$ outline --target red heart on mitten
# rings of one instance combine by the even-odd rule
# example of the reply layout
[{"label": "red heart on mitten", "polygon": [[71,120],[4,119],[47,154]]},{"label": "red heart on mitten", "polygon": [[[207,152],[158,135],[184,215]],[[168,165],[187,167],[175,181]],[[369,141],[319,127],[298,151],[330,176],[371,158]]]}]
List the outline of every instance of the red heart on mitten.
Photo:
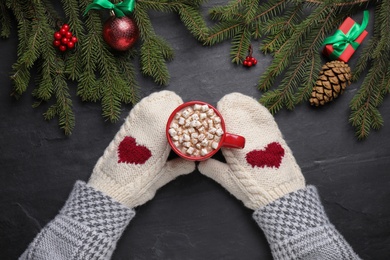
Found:
[{"label": "red heart on mitten", "polygon": [[276,142],[272,142],[267,145],[264,150],[251,150],[253,151],[247,153],[246,158],[247,162],[253,167],[257,166],[262,168],[267,167],[274,167],[279,168],[283,157],[285,152],[283,148],[280,144]]},{"label": "red heart on mitten", "polygon": [[150,150],[144,146],[140,145],[137,144],[135,138],[128,136],[126,136],[121,142],[118,147],[118,156],[119,158],[118,163],[142,164],[144,164],[151,156],[152,155]]}]

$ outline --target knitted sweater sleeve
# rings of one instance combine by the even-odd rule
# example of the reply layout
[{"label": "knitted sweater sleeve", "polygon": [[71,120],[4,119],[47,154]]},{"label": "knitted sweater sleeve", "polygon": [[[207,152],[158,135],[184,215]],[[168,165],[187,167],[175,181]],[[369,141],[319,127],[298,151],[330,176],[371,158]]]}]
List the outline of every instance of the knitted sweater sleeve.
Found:
[{"label": "knitted sweater sleeve", "polygon": [[264,232],[270,245],[273,256],[275,260],[288,259],[304,259],[311,260],[316,259],[339,260],[347,259],[350,260],[360,259],[350,246],[330,222],[320,201],[316,188],[312,185],[291,193],[255,211],[253,217]]},{"label": "knitted sweater sleeve", "polygon": [[81,181],[77,181],[65,205],[57,216],[41,230],[19,259],[22,260],[32,259],[37,260],[50,260],[54,259],[58,260],[93,259],[110,259],[111,256],[122,233],[135,214],[134,210],[126,207]]}]

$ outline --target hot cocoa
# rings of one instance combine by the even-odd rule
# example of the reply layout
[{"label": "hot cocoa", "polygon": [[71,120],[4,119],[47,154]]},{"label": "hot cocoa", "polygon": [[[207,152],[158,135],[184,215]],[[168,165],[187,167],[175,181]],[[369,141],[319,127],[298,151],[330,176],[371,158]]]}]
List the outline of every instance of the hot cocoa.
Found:
[{"label": "hot cocoa", "polygon": [[224,132],[221,125],[221,118],[215,113],[214,109],[206,104],[193,104],[195,105],[187,106],[176,113],[169,127],[168,132],[173,143],[182,153],[192,157],[201,157],[206,156],[211,152],[219,147],[220,141]]}]

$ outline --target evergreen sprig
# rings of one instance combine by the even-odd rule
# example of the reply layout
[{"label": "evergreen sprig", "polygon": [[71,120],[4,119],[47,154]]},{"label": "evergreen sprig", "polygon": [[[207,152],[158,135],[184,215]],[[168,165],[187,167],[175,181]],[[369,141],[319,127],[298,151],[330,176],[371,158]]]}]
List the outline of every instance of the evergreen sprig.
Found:
[{"label": "evergreen sprig", "polygon": [[355,127],[356,135],[359,139],[365,139],[369,134],[371,129],[377,130],[383,126],[383,119],[378,108],[382,103],[384,98],[390,91],[390,19],[389,15],[390,9],[390,0],[383,0],[376,6],[375,11],[374,33],[372,38],[364,49],[358,61],[354,75],[354,80],[358,79],[363,71],[368,67],[368,72],[359,90],[350,103],[351,113],[349,120],[351,124]]},{"label": "evergreen sprig", "polygon": [[[271,113],[276,113],[283,108],[292,109],[298,104],[308,100],[322,64],[320,51],[325,37],[330,35],[346,17],[354,14],[358,11],[363,11],[370,0],[307,0],[303,2],[294,0],[271,0],[266,2],[250,0],[232,0],[226,4],[210,8],[210,17],[217,22],[210,30],[210,35],[203,41],[208,45],[214,45],[226,40],[231,40],[230,56],[233,63],[241,63],[245,55],[243,51],[252,40],[261,39],[260,52],[273,55],[273,61],[259,78],[258,87],[263,93],[259,101],[268,108]],[[383,124],[383,119],[378,109],[385,95],[389,94],[390,56],[390,16],[390,0],[379,1],[371,0],[376,6],[375,15],[374,34],[367,45],[363,50],[354,71],[354,78],[355,82],[367,68],[368,72],[361,87],[350,104],[351,109],[350,122],[356,129],[356,134],[359,139],[367,137],[371,129],[379,129]],[[275,81],[281,81],[275,88]]]},{"label": "evergreen sprig", "polygon": [[[9,37],[11,30],[11,16],[15,17],[18,27],[18,40],[17,61],[12,65],[13,96],[18,97],[26,92],[31,80],[33,67],[38,69],[35,77],[33,95],[37,100],[32,107],[36,107],[44,103],[49,102],[48,110],[42,115],[48,120],[58,117],[60,127],[68,136],[75,127],[75,116],[72,107],[72,97],[69,92],[68,82],[73,81],[77,83],[77,95],[82,101],[101,102],[103,117],[115,122],[119,117],[122,105],[128,103],[135,104],[139,99],[137,92],[139,88],[133,63],[136,55],[140,54],[141,72],[146,76],[150,76],[158,84],[167,85],[169,81],[169,73],[166,62],[172,60],[174,56],[173,49],[164,38],[155,33],[151,20],[148,14],[149,10],[177,13],[183,23],[196,39],[203,40],[208,34],[208,29],[199,9],[204,0],[191,1],[185,0],[166,1],[148,0],[138,0],[133,16],[140,30],[139,53],[135,49],[122,53],[112,51],[104,41],[102,37],[102,29],[104,20],[108,12],[92,10],[83,16],[84,11],[91,0],[61,0],[65,17],[60,16],[51,2],[47,0],[39,1],[6,0],[0,2],[0,36],[5,38]],[[62,23],[68,23],[73,33],[79,40],[74,51],[63,54],[58,52],[53,45],[53,34]],[[120,1],[111,1],[115,3]]]}]

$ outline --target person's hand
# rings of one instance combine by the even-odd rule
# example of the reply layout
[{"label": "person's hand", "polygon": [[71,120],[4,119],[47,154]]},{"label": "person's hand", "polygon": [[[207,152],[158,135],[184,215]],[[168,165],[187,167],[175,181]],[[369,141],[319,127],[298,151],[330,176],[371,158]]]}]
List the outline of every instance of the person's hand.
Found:
[{"label": "person's hand", "polygon": [[195,168],[195,163],[178,158],[170,161],[166,161],[171,150],[166,138],[165,130],[167,120],[172,111],[178,106],[183,103],[181,98],[174,93],[169,91],[162,91],[153,94],[141,100],[131,111],[124,123],[95,166],[88,184],[96,189],[113,198],[117,201],[131,208],[141,205],[153,198],[158,189],[178,176],[192,172]]},{"label": "person's hand", "polygon": [[254,210],[264,206],[289,193],[305,187],[305,181],[300,169],[295,160],[291,151],[284,140],[280,131],[273,117],[266,108],[262,106],[259,102],[250,97],[237,93],[232,93],[222,98],[217,104],[217,108],[221,113],[225,121],[226,131],[232,133],[244,136],[246,140],[246,145],[244,149],[222,148],[222,152],[226,160],[226,164],[213,159],[206,160],[200,163],[198,168],[201,173],[215,180],[228,190],[233,195],[243,202],[245,206]]}]

